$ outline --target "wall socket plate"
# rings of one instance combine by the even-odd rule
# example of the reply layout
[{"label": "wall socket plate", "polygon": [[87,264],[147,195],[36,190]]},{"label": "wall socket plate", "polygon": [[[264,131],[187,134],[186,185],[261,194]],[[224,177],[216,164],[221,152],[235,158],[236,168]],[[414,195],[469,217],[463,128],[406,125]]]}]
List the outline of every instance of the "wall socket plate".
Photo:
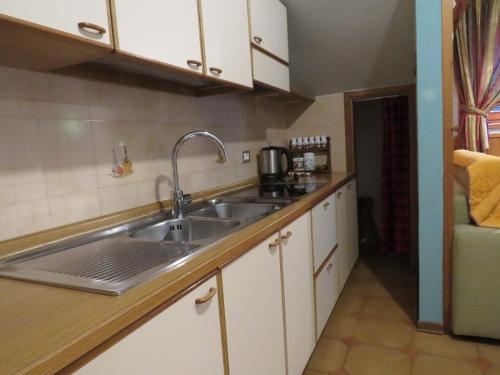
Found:
[{"label": "wall socket plate", "polygon": [[243,163],[249,163],[251,160],[251,152],[247,150],[242,152],[242,159]]}]

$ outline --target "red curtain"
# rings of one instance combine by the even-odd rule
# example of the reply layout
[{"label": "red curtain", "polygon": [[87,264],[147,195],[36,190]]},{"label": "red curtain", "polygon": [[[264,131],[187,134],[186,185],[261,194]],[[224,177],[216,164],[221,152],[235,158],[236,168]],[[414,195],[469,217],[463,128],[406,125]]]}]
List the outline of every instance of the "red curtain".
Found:
[{"label": "red curtain", "polygon": [[392,252],[399,254],[410,252],[410,202],[409,185],[410,181],[409,160],[409,107],[407,95],[383,99],[383,145],[381,203],[381,230],[384,252]]}]

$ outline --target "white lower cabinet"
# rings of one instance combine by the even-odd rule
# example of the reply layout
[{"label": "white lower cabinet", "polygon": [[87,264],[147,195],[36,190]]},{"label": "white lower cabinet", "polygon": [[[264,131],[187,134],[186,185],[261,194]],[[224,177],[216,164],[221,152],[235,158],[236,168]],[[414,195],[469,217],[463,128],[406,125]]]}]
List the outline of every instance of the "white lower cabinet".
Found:
[{"label": "white lower cabinet", "polygon": [[336,201],[335,194],[332,194],[317,205],[311,210],[312,218],[312,235],[313,243],[314,265],[314,271],[316,272],[335,247],[337,244],[337,216]]},{"label": "white lower cabinet", "polygon": [[351,268],[350,266],[351,260],[349,249],[349,224],[348,220],[347,187],[344,186],[336,192],[337,224],[338,250],[337,248],[339,267],[339,290],[342,290],[349,276]]},{"label": "white lower cabinet", "polygon": [[297,219],[281,231],[282,241],[282,248],[283,296],[284,304],[287,352],[288,375],[301,375],[315,347],[315,321],[313,269],[311,238],[311,212],[305,214]]},{"label": "white lower cabinet", "polygon": [[347,184],[347,199],[348,213],[349,233],[349,242],[350,264],[351,271],[357,261],[359,256],[358,224],[357,205],[357,196],[356,179]]},{"label": "white lower cabinet", "polygon": [[[218,299],[216,295],[216,277],[214,276],[202,284],[168,308],[133,332],[79,370],[77,374],[90,374],[94,375],[107,374],[169,374],[196,375],[203,374],[224,375],[221,330]],[[207,302],[201,303],[196,299],[207,297]]]},{"label": "white lower cabinet", "polygon": [[316,304],[316,321],[317,327],[316,331],[318,340],[324,328],[335,305],[339,295],[339,254],[337,250],[327,261],[321,272],[317,276],[315,282]]},{"label": "white lower cabinet", "polygon": [[[222,269],[222,274],[228,351],[229,369],[230,375],[284,375],[286,371],[284,332],[284,317],[282,303],[280,257],[279,244],[279,237],[277,233]],[[208,370],[199,373],[211,374]]]}]

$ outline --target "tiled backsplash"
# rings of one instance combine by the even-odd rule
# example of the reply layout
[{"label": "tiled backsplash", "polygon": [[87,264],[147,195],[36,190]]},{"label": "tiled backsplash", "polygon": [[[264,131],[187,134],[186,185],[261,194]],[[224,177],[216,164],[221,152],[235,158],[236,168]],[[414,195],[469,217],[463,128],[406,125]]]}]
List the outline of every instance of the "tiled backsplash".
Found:
[{"label": "tiled backsplash", "polygon": [[[154,202],[169,197],[171,182],[170,152],[175,141],[184,133],[195,129],[211,130],[227,143],[230,158],[225,165],[215,164],[216,147],[205,139],[196,139],[186,144],[180,154],[179,165],[181,185],[185,192],[194,192],[256,176],[256,155],[259,149],[267,144],[268,128],[285,128],[285,118],[281,106],[248,94],[238,94],[196,98],[162,92],[49,74],[45,74],[0,67],[0,240],[6,239]],[[129,155],[134,164],[134,173],[128,177],[116,178],[111,177],[112,149],[120,142],[127,145]],[[241,153],[244,149],[252,151],[252,163],[242,164]]]}]

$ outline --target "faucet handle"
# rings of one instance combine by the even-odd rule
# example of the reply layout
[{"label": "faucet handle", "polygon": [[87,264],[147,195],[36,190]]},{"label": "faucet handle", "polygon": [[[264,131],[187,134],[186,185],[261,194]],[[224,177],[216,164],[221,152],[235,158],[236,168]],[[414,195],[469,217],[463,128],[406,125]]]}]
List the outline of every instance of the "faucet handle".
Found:
[{"label": "faucet handle", "polygon": [[184,194],[183,197],[183,202],[184,206],[188,205],[192,203],[192,196],[189,194]]}]

